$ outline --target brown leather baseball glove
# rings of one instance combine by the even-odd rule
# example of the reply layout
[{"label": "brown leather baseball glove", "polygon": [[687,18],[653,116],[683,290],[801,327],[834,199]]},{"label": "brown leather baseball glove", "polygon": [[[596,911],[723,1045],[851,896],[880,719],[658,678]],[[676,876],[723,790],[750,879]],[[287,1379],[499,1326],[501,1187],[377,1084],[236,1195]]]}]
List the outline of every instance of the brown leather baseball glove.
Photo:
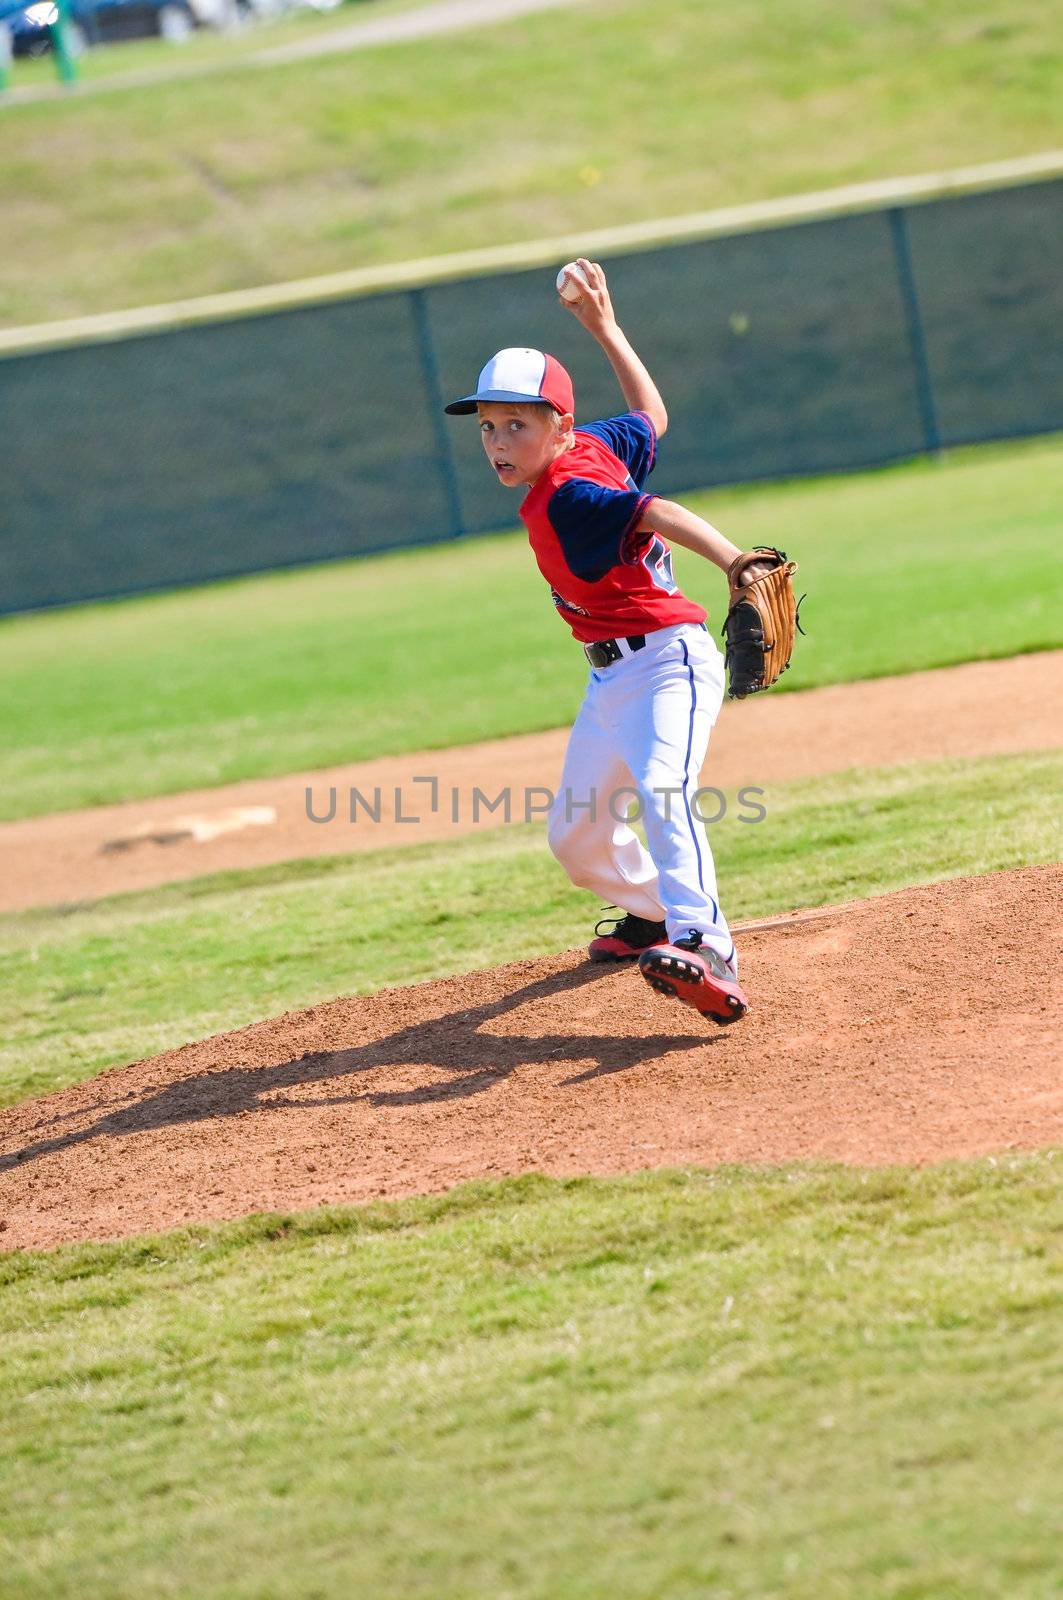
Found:
[{"label": "brown leather baseball glove", "polygon": [[[772,547],[758,547],[735,558],[727,572],[731,600],[722,631],[726,639],[725,661],[731,698],[739,699],[770,687],[789,666],[797,631],[801,631],[792,581],[798,563],[788,560],[785,553]],[[754,565],[769,568],[743,582],[743,573]]]}]

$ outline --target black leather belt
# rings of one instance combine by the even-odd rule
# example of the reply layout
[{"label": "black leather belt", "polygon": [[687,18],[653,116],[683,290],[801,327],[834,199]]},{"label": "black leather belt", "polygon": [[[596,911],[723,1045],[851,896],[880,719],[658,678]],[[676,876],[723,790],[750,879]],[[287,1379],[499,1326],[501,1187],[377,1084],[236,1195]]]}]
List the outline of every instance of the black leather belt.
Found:
[{"label": "black leather belt", "polygon": [[[617,639],[606,640],[583,644],[583,649],[588,661],[593,668],[601,669],[624,656]],[[633,653],[643,649],[646,643],[646,635],[628,636],[623,641]]]}]

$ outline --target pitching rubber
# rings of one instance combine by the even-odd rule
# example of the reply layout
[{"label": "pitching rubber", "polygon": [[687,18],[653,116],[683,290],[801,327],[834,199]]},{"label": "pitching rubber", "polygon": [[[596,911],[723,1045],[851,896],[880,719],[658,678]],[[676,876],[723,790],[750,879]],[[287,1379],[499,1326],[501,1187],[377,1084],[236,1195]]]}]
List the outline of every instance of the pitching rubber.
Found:
[{"label": "pitching rubber", "polygon": [[639,970],[650,986],[664,995],[676,998],[721,1025],[727,1025],[742,1018],[748,1009],[748,1001],[737,981],[717,977],[704,959],[696,953],[665,944],[651,947],[639,957]]}]

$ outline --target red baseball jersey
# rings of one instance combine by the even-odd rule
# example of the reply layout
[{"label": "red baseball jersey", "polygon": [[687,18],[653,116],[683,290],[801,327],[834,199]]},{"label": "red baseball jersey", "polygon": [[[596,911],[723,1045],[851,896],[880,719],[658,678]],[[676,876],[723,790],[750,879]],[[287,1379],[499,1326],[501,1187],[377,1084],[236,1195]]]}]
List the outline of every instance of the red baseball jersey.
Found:
[{"label": "red baseball jersey", "polygon": [[673,578],[670,546],[653,531],[636,532],[636,525],[654,496],[642,490],[656,459],[656,433],[648,415],[636,412],[577,427],[574,448],[555,459],[526,495],[520,510],[539,569],[550,585],[554,603],[580,643],[643,634],[682,622],[704,622],[706,610],[682,594]]}]

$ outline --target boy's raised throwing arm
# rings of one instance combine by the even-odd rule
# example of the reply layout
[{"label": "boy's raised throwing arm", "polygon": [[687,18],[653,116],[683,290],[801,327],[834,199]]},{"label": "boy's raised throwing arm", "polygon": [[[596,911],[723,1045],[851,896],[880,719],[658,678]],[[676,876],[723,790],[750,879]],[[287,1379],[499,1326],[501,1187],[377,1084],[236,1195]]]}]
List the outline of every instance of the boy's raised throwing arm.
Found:
[{"label": "boy's raised throwing arm", "polygon": [[[665,404],[649,372],[616,321],[604,270],[600,265],[585,258],[577,258],[586,283],[580,285],[580,299],[571,302],[559,296],[559,301],[597,341],[613,368],[628,408],[647,413],[659,437],[667,430],[668,420]],[[637,526],[639,531],[652,531],[705,557],[725,572],[742,552],[716,528],[679,504],[655,497]],[[745,570],[741,582],[749,582],[766,570],[758,562]]]},{"label": "boy's raised throwing arm", "polygon": [[[732,697],[739,698],[770,686],[789,665],[798,620],[791,576],[797,565],[773,547],[743,552],[714,526],[680,504],[655,496],[648,500],[632,532],[661,535],[707,559],[727,574],[730,601],[724,628],[727,640],[726,663]],[[597,341],[612,366],[629,409],[646,413],[659,437],[666,431],[668,420],[665,404],[649,373],[617,323],[604,272],[599,264],[580,257],[577,262],[584,278],[577,301],[569,301],[559,295],[559,301]]]},{"label": "boy's raised throwing arm", "polygon": [[560,304],[576,318],[597,341],[613,368],[628,408],[648,414],[658,437],[666,432],[668,424],[667,410],[653,379],[616,321],[604,272],[600,265],[579,257],[578,263],[586,279],[586,287],[580,285],[580,298],[573,302],[559,298]]}]

